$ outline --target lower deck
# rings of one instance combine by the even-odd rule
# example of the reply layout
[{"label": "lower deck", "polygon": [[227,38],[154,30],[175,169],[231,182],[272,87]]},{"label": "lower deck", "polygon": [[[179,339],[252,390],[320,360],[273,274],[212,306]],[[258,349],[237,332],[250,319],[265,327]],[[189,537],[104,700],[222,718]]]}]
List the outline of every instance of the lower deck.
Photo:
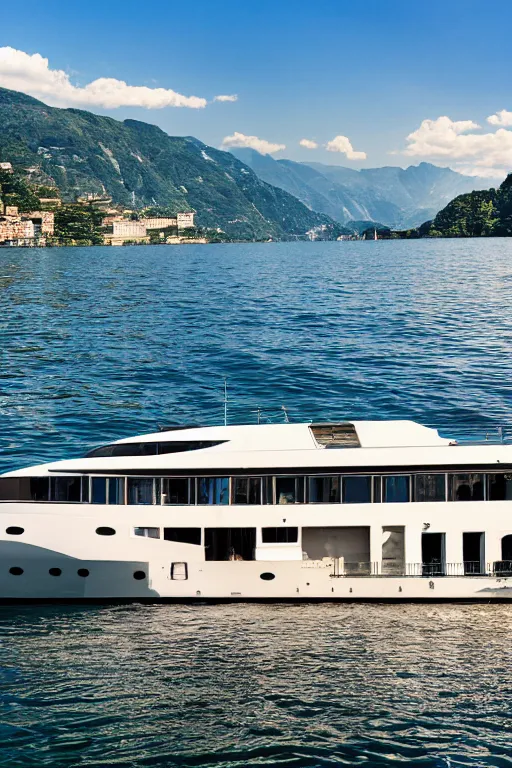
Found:
[{"label": "lower deck", "polygon": [[510,501],[473,501],[460,503],[370,504],[279,505],[212,507],[148,505],[98,505],[9,502],[0,503],[0,599],[363,599],[429,599],[508,599],[512,591],[512,522]]}]

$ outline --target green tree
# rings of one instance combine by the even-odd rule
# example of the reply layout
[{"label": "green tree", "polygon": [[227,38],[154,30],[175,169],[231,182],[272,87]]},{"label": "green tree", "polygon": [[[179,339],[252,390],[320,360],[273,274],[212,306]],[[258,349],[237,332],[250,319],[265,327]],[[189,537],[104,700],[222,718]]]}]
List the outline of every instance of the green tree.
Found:
[{"label": "green tree", "polygon": [[103,234],[101,229],[103,214],[94,207],[74,204],[61,206],[55,213],[55,236],[61,244],[78,245],[99,245],[103,244]]},{"label": "green tree", "polygon": [[20,212],[30,212],[36,210],[40,207],[39,199],[34,190],[25,180],[24,178],[17,173],[11,173],[6,171],[0,170],[0,196],[6,206],[17,206]]}]

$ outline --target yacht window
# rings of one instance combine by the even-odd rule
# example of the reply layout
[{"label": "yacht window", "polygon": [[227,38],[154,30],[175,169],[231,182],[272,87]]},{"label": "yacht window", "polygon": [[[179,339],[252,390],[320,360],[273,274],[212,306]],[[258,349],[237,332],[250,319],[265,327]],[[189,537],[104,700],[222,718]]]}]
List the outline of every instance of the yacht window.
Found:
[{"label": "yacht window", "polygon": [[309,492],[308,501],[314,503],[340,503],[340,476],[333,476],[331,477],[313,477],[309,478]]},{"label": "yacht window", "polygon": [[25,501],[36,500],[34,497],[34,487],[33,480],[37,481],[41,479],[45,481],[46,496],[42,500],[48,500],[48,492],[49,482],[48,477],[44,478],[12,477],[0,478],[0,499],[4,501]]},{"label": "yacht window", "polygon": [[190,441],[135,442],[116,443],[98,447],[87,453],[86,457],[110,457],[143,456],[182,452],[212,447],[227,442],[223,440],[219,441]]},{"label": "yacht window", "polygon": [[213,478],[198,478],[197,484],[198,504],[206,504],[211,505],[216,504],[220,504],[224,505],[229,503],[229,478]]},{"label": "yacht window", "polygon": [[134,530],[134,535],[144,537],[156,539],[160,539],[160,529],[157,527],[135,527]]},{"label": "yacht window", "polygon": [[373,476],[373,503],[382,503],[382,476]]},{"label": "yacht window", "polygon": [[371,486],[372,480],[371,476],[361,476],[356,475],[352,476],[347,476],[343,477],[343,493],[342,495],[343,503],[353,504],[362,503],[370,503],[372,500]]},{"label": "yacht window", "polygon": [[446,476],[443,474],[422,474],[414,476],[414,501],[419,502],[446,501]]},{"label": "yacht window", "polygon": [[491,500],[512,500],[512,474],[488,474],[488,498]]},{"label": "yacht window", "polygon": [[89,476],[82,476],[81,480],[81,484],[82,502],[89,503],[90,485],[90,480]]},{"label": "yacht window", "polygon": [[191,497],[191,491],[194,487],[194,483],[188,478],[162,478],[162,504],[177,505],[187,505],[193,502],[193,494]]},{"label": "yacht window", "polygon": [[485,476],[482,474],[468,473],[466,474],[458,474],[448,475],[449,500],[454,501],[463,501],[484,500],[484,482]]},{"label": "yacht window", "polygon": [[410,476],[406,475],[399,475],[395,476],[383,476],[383,501],[389,503],[401,503],[410,501]]},{"label": "yacht window", "polygon": [[91,497],[92,503],[97,504],[106,504],[107,496],[106,483],[107,485],[107,478],[103,477],[93,477],[91,483]]},{"label": "yacht window", "polygon": [[127,478],[128,484],[128,504],[133,505],[150,505],[154,503],[154,483],[153,478],[132,478]]},{"label": "yacht window", "polygon": [[37,501],[49,501],[49,477],[34,477],[30,479],[30,496],[32,500]]},{"label": "yacht window", "polygon": [[266,528],[262,528],[262,543],[296,543],[298,540],[298,527],[268,527]]},{"label": "yacht window", "polygon": [[101,526],[96,529],[96,533],[99,535],[106,536],[112,536],[116,534],[116,530],[112,528],[107,526]]},{"label": "yacht window", "polygon": [[157,443],[127,443],[107,445],[94,449],[86,454],[86,457],[113,457],[140,456],[155,455],[157,452]]},{"label": "yacht window", "polygon": [[238,477],[232,479],[232,504],[253,504],[260,505],[262,501],[262,479],[253,477]]},{"label": "yacht window", "polygon": [[24,528],[17,526],[10,526],[6,528],[6,534],[11,535],[22,535],[24,532]]},{"label": "yacht window", "polygon": [[199,545],[201,544],[201,528],[164,528],[164,539],[169,541]]},{"label": "yacht window", "polygon": [[288,477],[275,477],[275,496],[277,504],[287,504],[300,503],[304,501],[304,477]]},{"label": "yacht window", "polygon": [[50,477],[50,497],[52,501],[61,502],[80,502],[81,498],[81,478],[76,476],[66,476],[62,477],[58,476],[56,477]]},{"label": "yacht window", "polygon": [[108,504],[124,504],[125,486],[125,479],[120,477],[116,478],[108,478]]}]

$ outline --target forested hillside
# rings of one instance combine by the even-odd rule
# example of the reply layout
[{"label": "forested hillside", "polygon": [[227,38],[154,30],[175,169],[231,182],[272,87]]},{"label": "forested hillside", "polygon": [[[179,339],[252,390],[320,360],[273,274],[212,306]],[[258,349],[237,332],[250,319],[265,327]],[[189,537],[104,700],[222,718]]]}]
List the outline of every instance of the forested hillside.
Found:
[{"label": "forested hillside", "polygon": [[234,238],[249,239],[304,237],[307,230],[324,227],[325,236],[335,236],[343,231],[329,216],[312,211],[293,196],[264,182],[249,168],[229,153],[214,149],[191,137],[171,137],[156,126],[133,120],[119,121],[80,110],[52,108],[25,94],[0,88],[0,161],[11,162],[16,169],[28,171],[31,183],[56,185],[65,201],[72,201],[83,194],[105,194],[112,198],[113,203],[128,207],[164,206],[173,210],[195,210],[198,227],[220,228]]},{"label": "forested hillside", "polygon": [[512,173],[507,178],[498,189],[492,189],[474,192],[457,197],[438,213],[432,222],[428,222],[420,228],[420,234],[434,237],[439,236],[452,237],[499,236],[512,236]]}]

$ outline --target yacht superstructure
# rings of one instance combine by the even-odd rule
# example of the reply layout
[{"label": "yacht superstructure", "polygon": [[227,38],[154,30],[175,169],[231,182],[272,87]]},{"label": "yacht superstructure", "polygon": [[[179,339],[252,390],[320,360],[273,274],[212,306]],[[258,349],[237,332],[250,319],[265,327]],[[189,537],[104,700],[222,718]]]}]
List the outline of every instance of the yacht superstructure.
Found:
[{"label": "yacht superstructure", "polygon": [[26,468],[0,475],[0,600],[298,600],[507,600],[512,598],[512,446],[503,444],[460,445],[413,421],[356,421],[324,424],[277,424],[177,428],[121,440],[89,452],[85,457]]}]

